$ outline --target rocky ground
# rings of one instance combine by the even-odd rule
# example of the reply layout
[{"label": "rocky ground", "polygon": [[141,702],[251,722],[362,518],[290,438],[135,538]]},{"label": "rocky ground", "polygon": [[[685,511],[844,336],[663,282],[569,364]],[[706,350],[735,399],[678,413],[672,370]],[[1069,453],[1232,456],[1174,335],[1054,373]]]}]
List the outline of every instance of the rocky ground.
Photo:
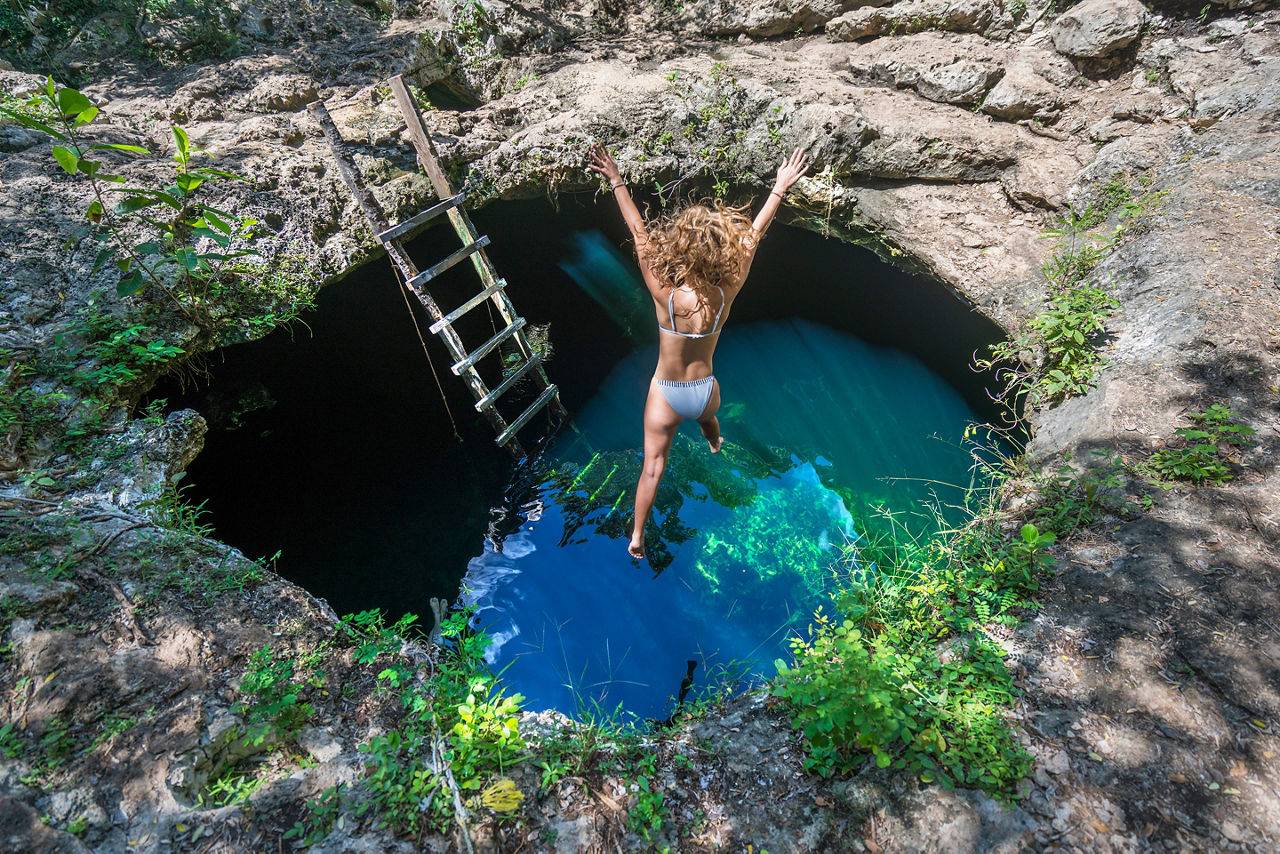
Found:
[{"label": "rocky ground", "polygon": [[[739,196],[762,191],[780,152],[804,145],[818,166],[788,202],[793,222],[853,241],[942,281],[1010,329],[1037,310],[1045,288],[1037,270],[1049,247],[1039,234],[1068,201],[1101,201],[1110,183],[1144,206],[1094,274],[1120,297],[1099,389],[1033,416],[1035,465],[1046,470],[1101,450],[1137,463],[1208,403],[1225,402],[1259,433],[1230,484],[1165,492],[1129,484],[1155,506],[1055,546],[1061,571],[1042,593],[1043,608],[1022,628],[1003,636],[1025,693],[1016,719],[1038,763],[1016,808],[874,772],[829,782],[805,774],[784,714],[756,696],[731,702],[653,745],[672,816],[658,841],[679,850],[1275,850],[1280,841],[1277,553],[1280,350],[1280,13],[1140,5],[1136,0],[1089,0],[1068,10],[970,0],[909,0],[873,7],[852,2],[510,5],[491,0],[478,18],[467,3],[401,11],[387,19],[350,3],[254,4],[232,14],[237,55],[163,67],[95,64],[88,35],[62,53],[104,109],[97,138],[164,148],[170,121],[253,185],[226,185],[225,197],[266,224],[259,252],[307,257],[315,286],[372,257],[372,240],[304,106],[323,96],[393,220],[419,210],[430,198],[384,81],[392,73],[475,108],[433,111],[427,118],[452,175],[480,200],[593,189],[582,167],[589,140],[611,143],[630,182],[675,195],[723,183]],[[58,457],[47,442],[19,455],[21,432],[5,436],[0,601],[9,629],[0,686],[10,730],[0,732],[0,827],[12,850],[258,850],[273,847],[320,791],[363,774],[357,747],[397,714],[341,645],[308,695],[318,712],[293,744],[268,747],[273,774],[243,810],[197,803],[210,771],[231,750],[237,686],[252,651],[268,643],[306,656],[334,634],[326,606],[190,526],[157,526],[154,501],[200,448],[204,419],[185,411],[160,422],[129,419],[129,388],[93,458]],[[0,123],[0,345],[18,353],[48,348],[112,275],[90,273],[94,250],[60,248],[78,226],[85,188],[59,175],[43,135]],[[646,846],[623,821],[634,791],[607,774],[568,778],[540,794],[536,769],[516,776],[529,798],[517,823],[483,822],[472,835],[481,850],[629,850]],[[323,850],[455,849],[456,838],[395,843],[352,808]],[[0,83],[13,96],[39,83],[19,60]],[[193,350],[217,344],[171,318],[169,337]],[[180,31],[149,35],[179,53]],[[224,341],[255,334],[233,324]],[[47,472],[54,489],[24,475]]]}]

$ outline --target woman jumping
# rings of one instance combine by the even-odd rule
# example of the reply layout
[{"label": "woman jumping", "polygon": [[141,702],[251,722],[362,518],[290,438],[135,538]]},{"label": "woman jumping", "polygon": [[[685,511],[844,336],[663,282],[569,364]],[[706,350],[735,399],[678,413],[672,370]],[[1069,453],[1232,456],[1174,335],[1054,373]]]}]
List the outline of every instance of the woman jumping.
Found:
[{"label": "woman jumping", "polygon": [[758,244],[777,211],[785,193],[807,172],[807,156],[798,148],[778,169],[774,187],[753,223],[741,211],[718,203],[714,207],[692,205],[664,222],[646,225],[630,195],[614,160],[601,144],[591,148],[589,168],[608,180],[634,241],[640,270],[654,302],[660,341],[658,364],[649,389],[644,415],[644,464],[636,492],[634,526],[627,552],[637,559],[644,558],[645,529],[677,428],[685,418],[697,421],[712,453],[719,453],[723,442],[716,414],[720,405],[720,391],[712,369],[712,358],[720,332],[748,274]]}]

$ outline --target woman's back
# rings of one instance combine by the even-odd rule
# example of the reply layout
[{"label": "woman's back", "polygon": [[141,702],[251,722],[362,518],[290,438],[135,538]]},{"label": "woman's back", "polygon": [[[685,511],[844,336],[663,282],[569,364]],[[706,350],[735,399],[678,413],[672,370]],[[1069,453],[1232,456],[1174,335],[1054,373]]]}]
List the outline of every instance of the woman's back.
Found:
[{"label": "woman's back", "polygon": [[719,335],[727,320],[732,302],[741,289],[741,283],[736,282],[723,286],[715,286],[699,290],[686,287],[665,287],[665,300],[654,294],[655,315],[659,329],[659,357],[656,375],[663,379],[684,381],[713,373],[712,360]]}]

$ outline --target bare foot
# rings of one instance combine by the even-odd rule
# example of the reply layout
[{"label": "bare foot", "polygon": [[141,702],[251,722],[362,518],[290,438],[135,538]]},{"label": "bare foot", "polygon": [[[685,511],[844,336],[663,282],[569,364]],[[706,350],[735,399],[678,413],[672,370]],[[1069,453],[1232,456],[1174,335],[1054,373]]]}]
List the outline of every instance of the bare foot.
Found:
[{"label": "bare foot", "polygon": [[710,451],[712,454],[716,454],[720,452],[724,443],[724,439],[723,436],[718,436],[715,441],[708,440]]}]

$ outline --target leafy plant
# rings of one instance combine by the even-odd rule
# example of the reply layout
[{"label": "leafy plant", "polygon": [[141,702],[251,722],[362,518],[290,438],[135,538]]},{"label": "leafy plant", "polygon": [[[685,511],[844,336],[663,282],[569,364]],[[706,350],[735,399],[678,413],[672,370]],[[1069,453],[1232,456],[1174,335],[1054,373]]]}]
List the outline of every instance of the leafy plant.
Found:
[{"label": "leafy plant", "polygon": [[9,722],[0,727],[0,752],[10,758],[16,758],[20,755],[22,748],[22,743],[18,731],[13,723]]},{"label": "leafy plant", "polygon": [[1005,386],[1000,398],[1012,404],[1023,398],[1036,405],[1057,402],[1086,393],[1095,386],[1106,361],[1096,348],[1105,333],[1105,322],[1120,307],[1118,301],[1101,286],[1085,284],[1085,280],[1112,243],[1086,231],[1097,218],[1091,205],[1079,210],[1073,206],[1043,233],[1060,241],[1040,269],[1051,287],[1046,307],[1009,338],[990,347],[990,357],[974,359],[980,369],[993,369]]},{"label": "leafy plant", "polygon": [[1231,453],[1254,444],[1248,437],[1257,432],[1251,427],[1233,422],[1234,414],[1228,406],[1221,404],[1211,404],[1206,410],[1188,415],[1194,426],[1178,428],[1173,432],[1182,439],[1183,446],[1179,448],[1163,448],[1151,455],[1145,463],[1138,467],[1138,471],[1154,478],[1156,483],[1165,488],[1173,488],[1178,481],[1200,484],[1205,481],[1221,485],[1234,477],[1228,465]]},{"label": "leafy plant", "polygon": [[[528,756],[518,725],[521,695],[505,696],[482,660],[489,637],[469,627],[470,609],[446,618],[441,629],[447,644],[438,657],[434,674],[425,682],[419,681],[416,668],[395,660],[377,675],[389,690],[397,691],[406,713],[399,726],[358,747],[366,755],[365,789],[369,796],[359,807],[361,813],[376,811],[385,826],[415,836],[426,829],[445,829],[457,814],[463,790],[479,792],[479,804],[503,813],[516,796],[501,786],[495,790],[492,778]],[[368,664],[399,652],[404,640],[400,632],[416,623],[416,617],[408,614],[388,630],[377,610],[344,617],[339,626],[356,645],[356,659]]]},{"label": "leafy plant", "polygon": [[629,809],[627,820],[629,829],[638,834],[646,841],[651,841],[656,833],[660,832],[665,821],[671,818],[670,808],[665,804],[665,797],[656,780],[656,755],[651,752],[645,754],[630,771],[634,776],[633,787],[635,794],[635,801]]},{"label": "leafy plant", "polygon": [[1081,395],[1093,388],[1105,361],[1093,345],[1105,331],[1105,320],[1119,308],[1119,302],[1102,288],[1080,285],[1052,297],[1046,310],[1032,319],[1030,326],[1042,344],[1044,351],[1039,368],[1040,376],[1036,389],[1046,400],[1058,400]]},{"label": "leafy plant", "polygon": [[137,717],[130,715],[124,715],[113,712],[106,716],[101,730],[94,739],[89,748],[91,750],[109,742],[117,736],[125,732],[137,723]]},{"label": "leafy plant", "polygon": [[202,808],[231,806],[245,803],[266,781],[265,779],[242,773],[237,774],[233,768],[227,770],[210,782],[206,789],[197,795],[197,803]]},{"label": "leafy plant", "polygon": [[1030,770],[1030,758],[1017,743],[998,711],[1012,702],[1013,685],[999,654],[986,640],[974,640],[953,645],[945,662],[929,645],[889,625],[877,633],[866,632],[848,619],[835,624],[820,615],[807,638],[793,640],[794,666],[780,662],[771,692],[788,700],[794,724],[803,732],[809,749],[805,767],[824,775],[853,770],[862,764],[861,750],[869,751],[877,766],[909,769],[928,781],[937,780],[945,785],[973,785],[1009,797],[1014,783]]},{"label": "leafy plant", "polygon": [[[150,287],[160,291],[185,318],[204,327],[214,324],[208,300],[210,288],[224,262],[250,254],[248,250],[232,248],[232,243],[251,241],[256,220],[208,205],[195,197],[202,185],[228,179],[245,180],[232,173],[195,165],[195,158],[203,152],[191,145],[187,132],[177,125],[171,128],[176,149],[173,158],[177,167],[171,184],[138,185],[106,170],[104,157],[112,154],[151,155],[148,150],[135,144],[87,142],[82,133],[101,113],[82,92],[71,88],[58,88],[50,77],[41,92],[32,96],[21,109],[0,106],[0,110],[27,127],[49,134],[64,144],[53,145],[54,160],[70,175],[87,178],[93,197],[84,212],[89,224],[87,230],[101,246],[93,265],[94,273],[106,263],[114,263],[121,274],[116,290],[121,297],[135,295]],[[44,122],[38,117],[40,110],[51,110],[56,120]],[[146,234],[143,240],[137,241],[129,235],[139,228]]]},{"label": "leafy plant", "polygon": [[250,658],[250,666],[241,681],[240,692],[245,699],[238,705],[250,726],[247,737],[253,744],[261,744],[274,733],[277,738],[285,738],[297,731],[313,712],[313,707],[300,698],[306,684],[296,679],[294,659],[277,654],[269,645],[256,650]]},{"label": "leafy plant", "polygon": [[1087,528],[1102,523],[1105,514],[1129,515],[1134,509],[1127,500],[1115,497],[1114,493],[1122,484],[1123,462],[1117,457],[1098,450],[1097,455],[1107,457],[1099,467],[1083,472],[1072,463],[1068,455],[1056,470],[1036,479],[1038,500],[1032,514],[1034,521],[1062,537],[1078,528]]},{"label": "leafy plant", "polygon": [[183,494],[185,487],[173,485],[164,487],[157,498],[140,503],[138,508],[149,510],[159,523],[172,531],[194,537],[207,537],[213,535],[213,526],[203,521],[205,502],[193,505],[186,501]]},{"label": "leafy plant", "polygon": [[344,821],[340,815],[342,782],[325,790],[315,799],[307,800],[306,805],[308,815],[305,820],[297,820],[293,827],[283,834],[284,840],[297,839],[300,846],[309,847],[325,839],[334,828],[343,829]]}]

